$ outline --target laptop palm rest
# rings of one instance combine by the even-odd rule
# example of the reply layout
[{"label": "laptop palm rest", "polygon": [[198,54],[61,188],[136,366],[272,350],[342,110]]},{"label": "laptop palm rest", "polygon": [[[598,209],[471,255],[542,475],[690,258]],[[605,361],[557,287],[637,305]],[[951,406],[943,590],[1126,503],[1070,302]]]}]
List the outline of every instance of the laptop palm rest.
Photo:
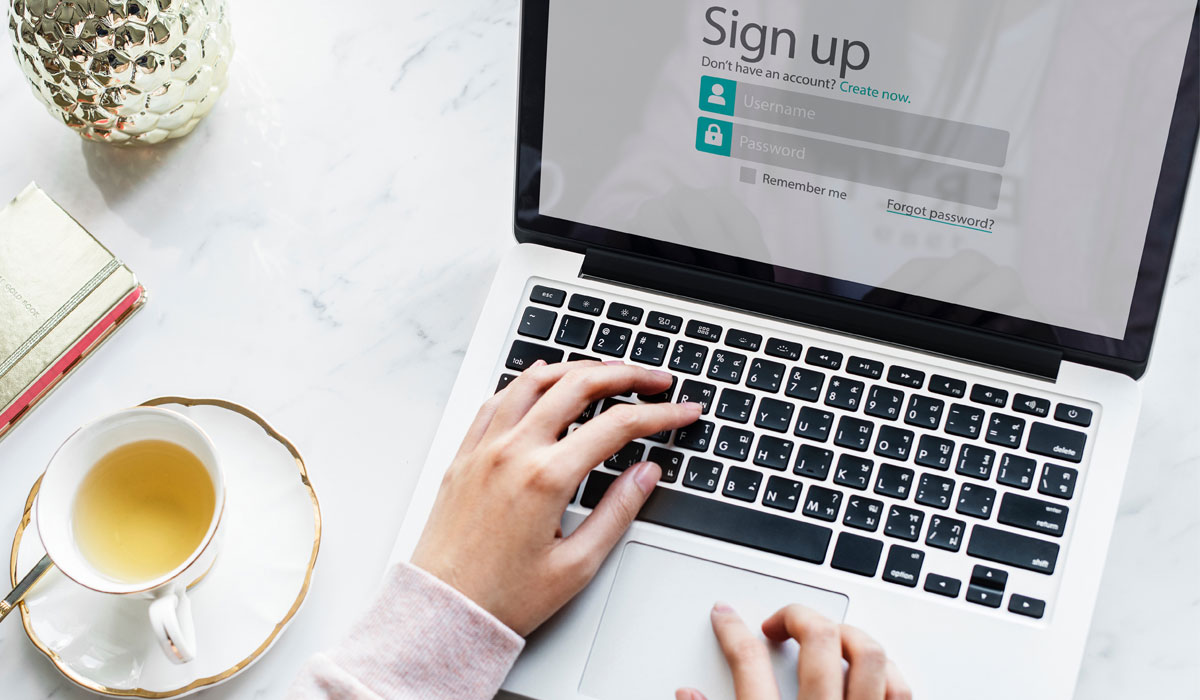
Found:
[{"label": "laptop palm rest", "polygon": [[[675,689],[685,686],[699,688],[711,700],[734,700],[732,679],[710,625],[710,609],[715,602],[724,601],[735,608],[758,637],[762,620],[789,603],[801,603],[839,622],[844,619],[849,599],[845,595],[733,567],[631,541],[624,550],[581,681],[580,694],[600,700],[661,700],[674,697]],[[796,643],[771,646],[772,658],[784,697],[796,697]]]}]

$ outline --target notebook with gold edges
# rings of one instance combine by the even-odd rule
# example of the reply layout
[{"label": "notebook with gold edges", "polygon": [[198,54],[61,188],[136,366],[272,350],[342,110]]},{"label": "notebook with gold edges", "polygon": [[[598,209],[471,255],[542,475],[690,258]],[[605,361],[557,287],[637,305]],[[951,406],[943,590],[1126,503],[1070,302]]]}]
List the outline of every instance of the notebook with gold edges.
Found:
[{"label": "notebook with gold edges", "polygon": [[0,439],[145,302],[147,295],[134,274],[35,184],[31,184],[0,212]]}]

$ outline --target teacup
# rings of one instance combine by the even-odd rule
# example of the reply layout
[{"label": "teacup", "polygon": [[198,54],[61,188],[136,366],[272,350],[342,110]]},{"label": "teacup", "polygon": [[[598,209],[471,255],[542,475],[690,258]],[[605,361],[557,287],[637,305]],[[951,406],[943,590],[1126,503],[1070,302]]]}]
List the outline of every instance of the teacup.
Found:
[{"label": "teacup", "polygon": [[[143,407],[123,410],[80,428],[57,450],[44,474],[33,512],[47,556],[62,573],[80,585],[101,593],[149,598],[148,623],[163,652],[173,663],[187,663],[196,657],[196,640],[187,588],[207,572],[216,557],[225,498],[224,479],[214,446],[200,427],[183,415],[161,408]],[[178,452],[179,447],[189,455],[190,481],[154,473],[152,458],[143,455],[141,472],[113,472],[105,465],[147,447]],[[123,518],[119,523],[135,545],[122,547],[122,541],[105,541],[121,534],[116,530],[81,527],[80,517],[88,516],[87,522],[111,522],[88,515],[94,511],[103,513],[106,499],[134,498],[134,507],[145,502],[142,489],[174,489],[174,500],[159,504],[158,509],[121,507],[109,510]],[[187,540],[174,536],[183,524],[171,520],[181,504],[189,516]],[[146,560],[166,562],[157,569],[147,568]],[[128,564],[121,575],[114,574],[114,565]],[[137,509],[141,521],[127,513]],[[205,476],[213,492],[202,485]],[[105,559],[98,558],[97,552],[108,552]],[[194,495],[187,489],[199,484]],[[153,552],[139,550],[150,546]]]}]

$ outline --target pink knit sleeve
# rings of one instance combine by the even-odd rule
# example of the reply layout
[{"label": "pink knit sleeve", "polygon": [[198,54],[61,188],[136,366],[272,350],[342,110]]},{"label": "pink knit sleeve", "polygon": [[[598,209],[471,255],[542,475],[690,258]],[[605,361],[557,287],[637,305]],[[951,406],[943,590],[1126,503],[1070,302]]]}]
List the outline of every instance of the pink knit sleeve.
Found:
[{"label": "pink knit sleeve", "polygon": [[524,640],[475,603],[445,583],[415,566],[400,563],[392,570],[380,596],[339,647],[311,658],[290,690],[289,700],[356,699],[491,700],[523,647]]}]

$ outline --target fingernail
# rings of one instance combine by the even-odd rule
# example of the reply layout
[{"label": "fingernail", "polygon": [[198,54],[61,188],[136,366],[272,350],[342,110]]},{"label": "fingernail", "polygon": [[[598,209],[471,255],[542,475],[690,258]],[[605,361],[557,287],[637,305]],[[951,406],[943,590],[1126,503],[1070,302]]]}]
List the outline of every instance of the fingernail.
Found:
[{"label": "fingernail", "polygon": [[651,370],[652,374],[659,378],[670,380],[672,376],[670,373],[660,370]]},{"label": "fingernail", "polygon": [[626,364],[623,361],[619,360],[609,360],[611,361],[606,361],[602,364],[607,365],[622,365]]},{"label": "fingernail", "polygon": [[696,402],[689,401],[687,402],[683,402],[680,404],[681,406],[695,408],[703,412],[703,404]]},{"label": "fingernail", "polygon": [[714,614],[728,614],[734,612],[732,607],[727,604],[723,602],[717,602],[713,605],[712,612]]},{"label": "fingernail", "polygon": [[530,368],[534,368],[546,365],[547,364],[544,360],[538,359],[540,360],[537,360],[532,364]]},{"label": "fingernail", "polygon": [[656,486],[662,471],[654,472],[659,467],[651,462],[643,462],[637,467],[633,476],[633,480],[638,487],[644,494],[649,495]]}]

